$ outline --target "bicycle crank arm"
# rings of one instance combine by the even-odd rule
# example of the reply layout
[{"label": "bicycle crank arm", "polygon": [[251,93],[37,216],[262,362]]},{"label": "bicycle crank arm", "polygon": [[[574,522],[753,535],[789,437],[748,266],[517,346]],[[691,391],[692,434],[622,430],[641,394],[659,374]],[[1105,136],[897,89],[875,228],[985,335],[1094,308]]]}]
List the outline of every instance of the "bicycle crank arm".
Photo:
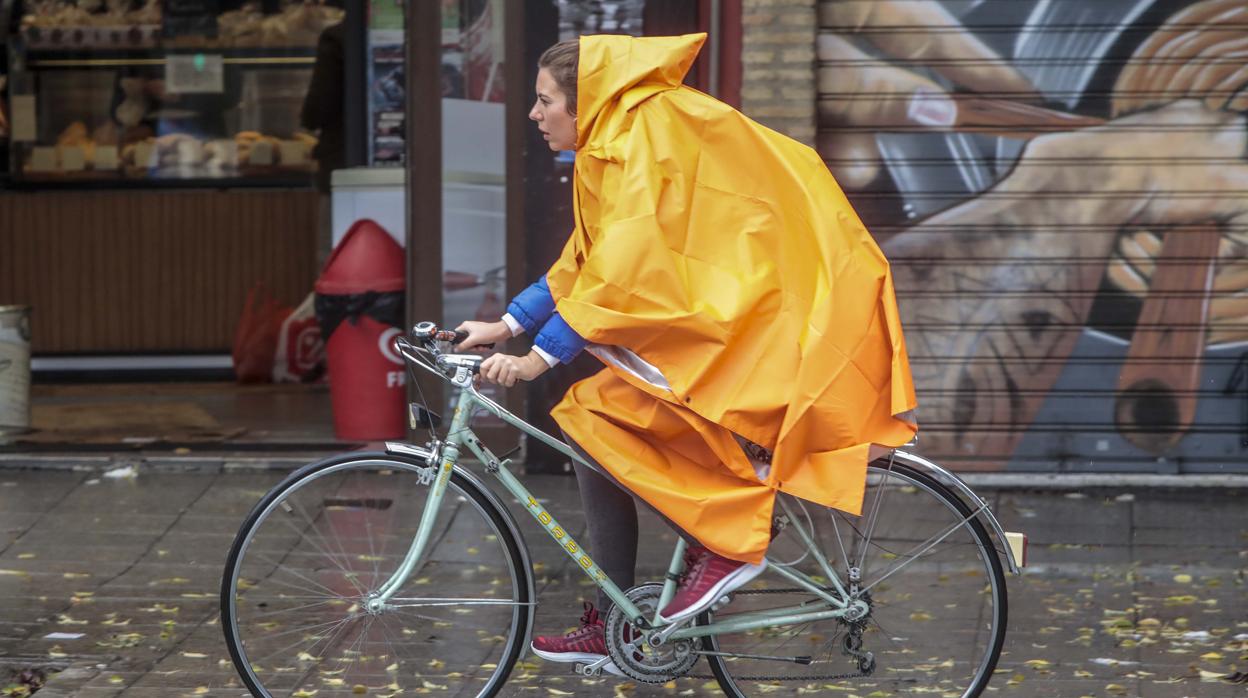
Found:
[{"label": "bicycle crank arm", "polygon": [[588,664],[578,662],[575,666],[576,673],[586,677],[596,677],[600,675],[603,667],[612,660],[607,656]]},{"label": "bicycle crank arm", "polygon": [[707,651],[695,651],[694,653],[699,655],[710,656],[776,661],[794,663],[804,665],[809,665],[813,663],[812,657],[808,656],[797,656],[789,657],[747,654]]}]

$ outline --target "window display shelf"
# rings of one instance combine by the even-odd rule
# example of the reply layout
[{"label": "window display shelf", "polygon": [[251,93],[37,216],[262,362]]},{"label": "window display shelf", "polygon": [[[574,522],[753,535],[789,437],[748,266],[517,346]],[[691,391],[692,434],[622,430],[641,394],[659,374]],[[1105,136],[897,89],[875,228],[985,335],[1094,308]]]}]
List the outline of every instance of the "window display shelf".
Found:
[{"label": "window display shelf", "polygon": [[13,183],[19,186],[96,187],[137,185],[234,187],[299,185],[310,186],[317,167],[313,152],[318,139],[301,128],[301,113],[315,62],[313,48],[222,48],[156,47],[30,51],[21,57],[23,91],[16,99],[22,109],[21,139],[14,139],[9,157]]},{"label": "window display shelf", "polygon": [[315,50],[311,48],[237,48],[205,46],[199,47],[62,49],[30,52],[26,63],[30,69],[53,68],[111,67],[146,65],[164,66],[170,56],[188,56],[205,55],[220,56],[224,65],[298,65],[311,66],[315,60]]}]

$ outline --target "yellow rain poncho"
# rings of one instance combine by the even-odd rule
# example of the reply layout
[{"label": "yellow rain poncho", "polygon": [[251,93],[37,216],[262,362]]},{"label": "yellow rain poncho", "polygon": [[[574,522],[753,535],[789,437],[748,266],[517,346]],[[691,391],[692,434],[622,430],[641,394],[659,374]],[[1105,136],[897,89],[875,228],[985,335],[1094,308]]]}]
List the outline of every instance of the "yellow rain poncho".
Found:
[{"label": "yellow rain poncho", "polygon": [[[888,264],[815,151],[752,121],[730,107],[680,83],[706,38],[700,34],[676,37],[591,36],[580,39],[574,204],[576,229],[546,277],[560,313],[609,367],[572,387],[552,414],[562,429],[621,482],[716,553],[756,563],[766,551],[776,490],[857,514],[861,509],[869,445],[897,446],[909,440],[917,428],[906,416],[916,403]],[[735,434],[775,452],[770,467],[748,458]]]}]

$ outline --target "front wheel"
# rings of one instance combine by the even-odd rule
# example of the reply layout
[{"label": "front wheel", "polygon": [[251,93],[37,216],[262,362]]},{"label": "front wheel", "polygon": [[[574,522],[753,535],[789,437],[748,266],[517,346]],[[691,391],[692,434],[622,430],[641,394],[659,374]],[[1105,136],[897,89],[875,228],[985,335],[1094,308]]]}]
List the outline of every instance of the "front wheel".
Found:
[{"label": "front wheel", "polygon": [[[868,615],[854,623],[836,619],[703,638],[712,672],[727,696],[743,697],[784,690],[794,695],[798,689],[844,691],[861,695],[906,695],[918,689],[949,697],[974,698],[985,689],[999,657],[1006,633],[1007,595],[1002,565],[990,536],[961,499],[927,475],[900,464],[885,460],[870,463],[861,517],[803,502],[787,499],[800,527],[814,530],[814,538],[842,583],[858,579],[850,597],[865,601]],[[698,624],[729,620],[736,613],[797,606],[825,607],[814,595],[771,573],[732,595],[732,602],[720,611],[702,614]],[[767,556],[774,563],[788,563],[832,589],[825,573],[790,528],[774,541]]]},{"label": "front wheel", "polygon": [[237,535],[226,564],[221,593],[222,626],[233,664],[255,697],[380,695],[412,695],[436,690],[451,695],[493,696],[501,688],[521,651],[534,601],[520,546],[504,516],[477,484],[456,471],[450,479],[423,555],[397,592],[384,605],[368,604],[401,565],[415,537],[434,481],[427,466],[383,454],[342,456],[299,469],[269,492],[251,512]]}]

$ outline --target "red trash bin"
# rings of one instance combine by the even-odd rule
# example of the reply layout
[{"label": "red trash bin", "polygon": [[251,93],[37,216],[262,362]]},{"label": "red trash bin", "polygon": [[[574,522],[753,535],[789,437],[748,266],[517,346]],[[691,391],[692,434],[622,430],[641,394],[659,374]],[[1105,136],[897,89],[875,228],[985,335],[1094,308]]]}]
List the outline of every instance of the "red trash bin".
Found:
[{"label": "red trash bin", "polygon": [[363,219],[354,224],[330,256],[315,285],[317,314],[323,325],[336,436],[344,440],[377,440],[399,438],[405,436],[406,374],[402,359],[393,346],[393,339],[402,332],[405,279],[404,249],[375,221]]}]

